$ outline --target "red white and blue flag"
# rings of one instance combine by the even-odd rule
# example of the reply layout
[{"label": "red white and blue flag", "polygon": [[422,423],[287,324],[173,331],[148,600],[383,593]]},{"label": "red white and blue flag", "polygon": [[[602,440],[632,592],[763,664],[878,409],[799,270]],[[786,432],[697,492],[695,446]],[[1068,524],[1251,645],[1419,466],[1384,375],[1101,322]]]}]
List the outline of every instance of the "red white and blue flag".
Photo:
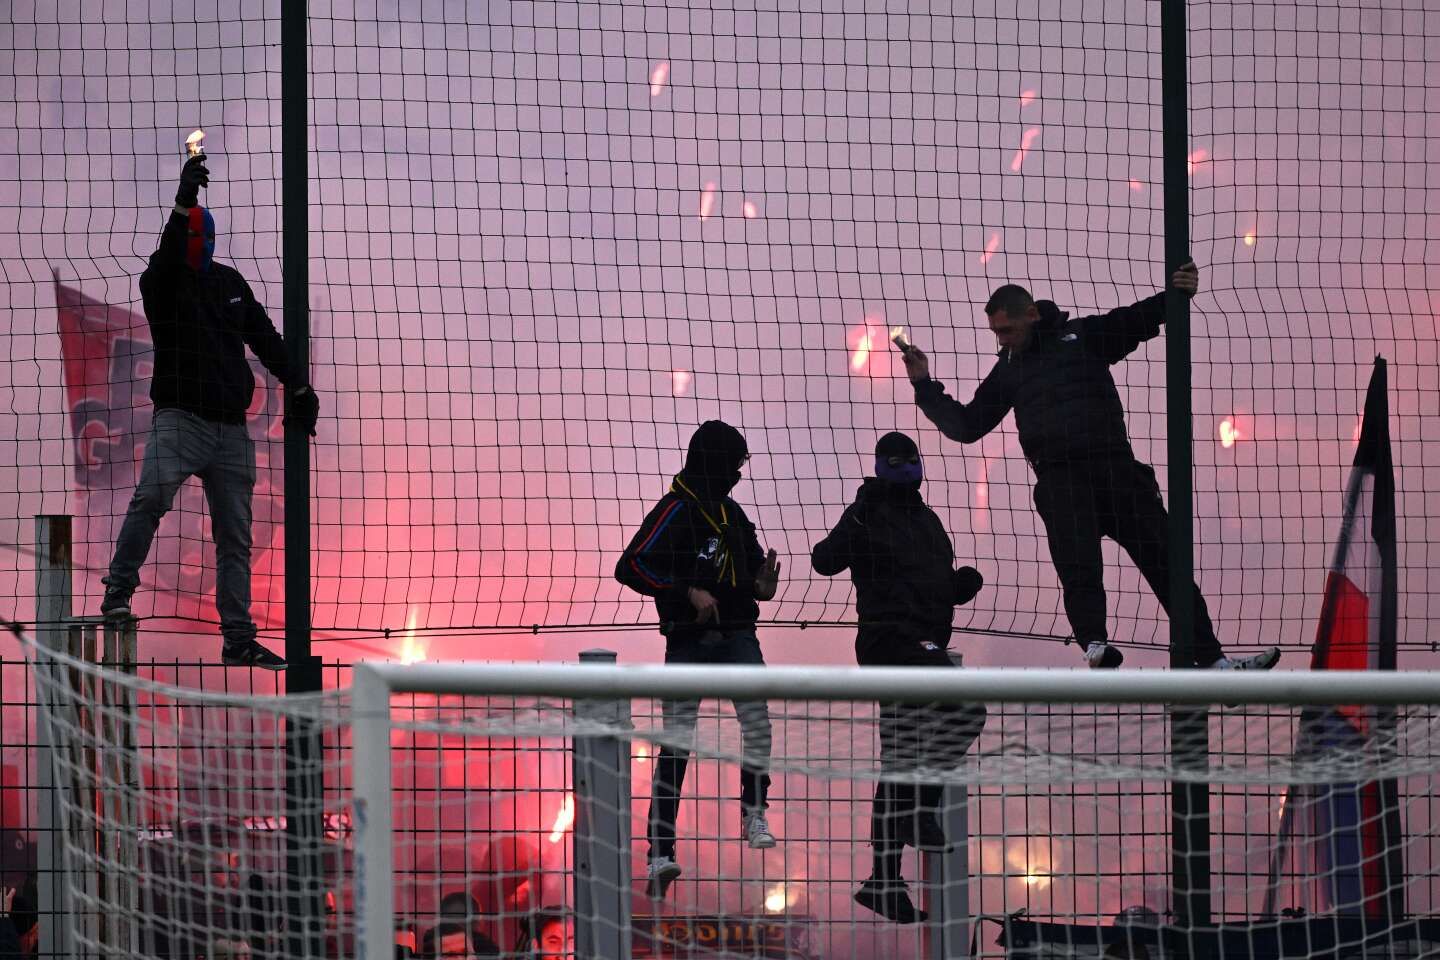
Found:
[{"label": "red white and blue flag", "polygon": [[[1397,584],[1395,488],[1389,429],[1386,363],[1377,357],[1367,393],[1361,429],[1345,494],[1343,519],[1327,578],[1311,663],[1311,670],[1396,670]],[[1393,921],[1404,913],[1402,841],[1397,784],[1392,778],[1291,786],[1281,825],[1281,852],[1293,834],[1315,880],[1315,912]],[[1322,765],[1332,762],[1365,767],[1394,753],[1395,710],[1364,706],[1310,707],[1302,712],[1296,751],[1297,762]]]}]

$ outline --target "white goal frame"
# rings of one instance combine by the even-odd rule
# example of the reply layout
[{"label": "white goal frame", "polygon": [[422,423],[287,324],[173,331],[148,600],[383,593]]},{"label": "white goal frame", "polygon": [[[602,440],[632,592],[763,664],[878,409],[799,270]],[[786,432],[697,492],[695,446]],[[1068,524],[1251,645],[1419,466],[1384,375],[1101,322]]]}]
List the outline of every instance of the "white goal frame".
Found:
[{"label": "white goal frame", "polygon": [[[577,701],[604,710],[607,704],[626,704],[620,722],[628,722],[628,700],[643,699],[721,698],[826,701],[1073,703],[1318,706],[1351,704],[1440,706],[1440,672],[1288,671],[1261,673],[1187,670],[1119,672],[1053,669],[983,669],[939,670],[782,666],[616,666],[612,656],[590,650],[581,664],[361,663],[354,668],[352,698],[354,823],[356,828],[356,954],[359,960],[391,960],[395,928],[391,815],[391,698],[397,694],[532,696]],[[622,930],[628,918],[628,905],[619,896],[606,915]],[[629,957],[628,943],[612,943],[613,953],[595,944],[596,955]],[[628,860],[618,855],[613,866],[624,874],[620,888],[628,887]],[[623,836],[609,839],[628,847],[628,826]],[[577,939],[578,956],[590,955]]]}]

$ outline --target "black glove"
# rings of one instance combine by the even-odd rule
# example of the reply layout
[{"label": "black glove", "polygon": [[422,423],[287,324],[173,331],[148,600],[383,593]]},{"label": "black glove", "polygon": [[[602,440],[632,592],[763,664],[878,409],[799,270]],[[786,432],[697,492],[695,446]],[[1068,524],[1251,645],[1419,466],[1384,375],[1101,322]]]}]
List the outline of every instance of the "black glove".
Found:
[{"label": "black glove", "polygon": [[199,188],[208,186],[209,178],[208,169],[205,165],[206,159],[205,155],[198,155],[187,160],[181,172],[179,187],[175,198],[178,206],[192,208],[198,204]]},{"label": "black glove", "polygon": [[964,566],[952,572],[952,581],[954,593],[954,602],[957,606],[967,604],[977,596],[984,584],[983,576],[974,567]]},{"label": "black glove", "polygon": [[319,411],[319,398],[310,386],[306,386],[292,393],[290,399],[290,411],[285,423],[296,423],[306,430],[311,437],[315,437]]}]

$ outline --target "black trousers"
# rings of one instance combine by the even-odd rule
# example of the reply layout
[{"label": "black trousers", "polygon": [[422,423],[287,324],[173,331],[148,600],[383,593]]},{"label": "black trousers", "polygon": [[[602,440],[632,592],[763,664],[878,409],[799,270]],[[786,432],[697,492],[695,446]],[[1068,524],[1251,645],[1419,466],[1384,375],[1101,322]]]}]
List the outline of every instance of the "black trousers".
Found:
[{"label": "black trousers", "polygon": [[[898,883],[904,843],[914,837],[916,815],[938,813],[943,800],[943,784],[920,780],[922,770],[937,770],[958,765],[984,726],[987,712],[983,704],[917,704],[881,703],[879,715],[880,777],[876,784],[871,819],[872,878]],[[956,669],[942,645],[949,639],[947,630],[931,642],[907,638],[886,643],[871,643],[863,665]]]},{"label": "black trousers", "polygon": [[[680,739],[686,746],[662,745],[657,755],[652,782],[652,796],[648,819],[648,836],[651,858],[675,855],[679,800],[687,770],[699,709],[699,700],[662,700],[662,724],[668,737]],[[772,730],[766,701],[733,701],[733,705],[741,728],[743,752],[740,774],[740,799],[743,812],[765,809],[770,781],[768,771],[772,740]],[[753,627],[673,636],[667,639],[665,663],[762,664],[763,656]]]},{"label": "black trousers", "polygon": [[[1168,518],[1153,469],[1131,457],[1038,466],[1034,501],[1046,528],[1052,560],[1062,585],[1065,610],[1077,641],[1084,650],[1092,643],[1108,641],[1106,597],[1104,588],[1101,537],[1110,536],[1130,557],[1168,614],[1170,606]],[[1191,656],[1197,666],[1205,667],[1224,656],[1198,585],[1194,587],[1194,632]]]}]

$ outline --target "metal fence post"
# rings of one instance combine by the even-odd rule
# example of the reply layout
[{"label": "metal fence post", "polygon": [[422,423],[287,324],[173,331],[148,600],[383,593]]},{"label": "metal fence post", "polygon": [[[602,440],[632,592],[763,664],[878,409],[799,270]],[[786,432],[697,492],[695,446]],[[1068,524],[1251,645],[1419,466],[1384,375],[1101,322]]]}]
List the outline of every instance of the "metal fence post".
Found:
[{"label": "metal fence post", "polygon": [[390,690],[386,681],[364,662],[354,666],[351,691],[355,848],[356,960],[391,960],[394,954],[395,930],[394,896],[391,728]]},{"label": "metal fence post", "polygon": [[[67,923],[71,910],[64,869],[62,823],[52,760],[53,738],[44,708],[37,709],[37,749],[38,821],[36,826],[39,942],[37,951],[40,958],[70,956],[72,946]],[[72,527],[69,515],[40,515],[35,518],[36,575],[36,642],[44,650],[64,650],[68,646],[67,623],[72,613]],[[53,665],[36,663],[36,669],[53,670]]]},{"label": "metal fence post", "polygon": [[[583,960],[627,960],[631,955],[630,809],[631,805],[629,740],[621,736],[578,733],[573,742],[574,844],[576,919],[576,955]],[[611,729],[629,729],[631,720],[629,700],[577,700],[574,705],[575,716],[581,725],[599,724]],[[580,652],[581,664],[614,664],[618,656],[612,651],[596,649]]]},{"label": "metal fence post", "polygon": [[929,915],[926,957],[930,960],[955,960],[969,957],[971,917],[969,898],[968,818],[968,787],[964,784],[953,783],[946,786],[941,814],[942,827],[953,849],[949,853],[931,852],[922,856],[924,906]]}]

